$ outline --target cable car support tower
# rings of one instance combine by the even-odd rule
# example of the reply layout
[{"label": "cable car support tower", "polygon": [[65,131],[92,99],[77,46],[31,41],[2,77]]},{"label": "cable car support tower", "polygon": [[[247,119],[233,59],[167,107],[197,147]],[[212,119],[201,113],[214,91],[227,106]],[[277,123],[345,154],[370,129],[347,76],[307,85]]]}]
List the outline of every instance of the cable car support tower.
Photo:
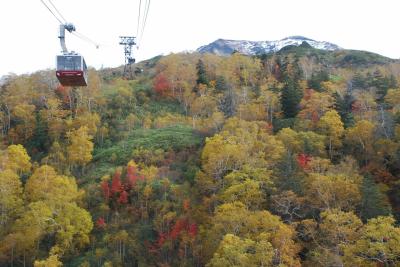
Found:
[{"label": "cable car support tower", "polygon": [[131,36],[120,36],[120,40],[119,44],[124,46],[124,50],[125,62],[124,68],[123,77],[130,79],[132,79],[132,69],[131,65],[136,62],[134,57],[133,59],[132,52],[132,47],[136,44],[135,37]]}]

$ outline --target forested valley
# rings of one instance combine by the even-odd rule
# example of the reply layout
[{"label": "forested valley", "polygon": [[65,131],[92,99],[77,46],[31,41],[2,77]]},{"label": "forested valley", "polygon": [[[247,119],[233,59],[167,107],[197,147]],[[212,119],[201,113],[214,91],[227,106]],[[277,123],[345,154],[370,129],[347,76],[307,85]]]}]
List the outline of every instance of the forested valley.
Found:
[{"label": "forested valley", "polygon": [[161,266],[400,266],[400,62],[367,52],[346,50],[326,51],[304,46],[287,47],[276,53],[251,57],[235,53],[227,57],[209,54],[181,53],[158,57],[138,63],[132,79],[123,79],[121,68],[90,70],[88,87],[62,87],[58,82],[52,69],[25,75],[9,75],[1,80],[0,91],[0,266],[33,266],[37,267],[78,266]]}]

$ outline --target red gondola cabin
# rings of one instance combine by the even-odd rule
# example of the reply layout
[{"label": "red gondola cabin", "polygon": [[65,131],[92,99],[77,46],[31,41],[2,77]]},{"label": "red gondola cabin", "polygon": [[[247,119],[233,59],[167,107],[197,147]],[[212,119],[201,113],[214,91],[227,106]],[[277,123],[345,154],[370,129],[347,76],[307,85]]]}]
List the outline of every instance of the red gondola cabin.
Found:
[{"label": "red gondola cabin", "polygon": [[76,53],[71,53],[63,55],[58,55],[56,59],[57,65],[56,75],[60,83],[64,86],[87,86],[87,67],[84,58],[80,55]]}]

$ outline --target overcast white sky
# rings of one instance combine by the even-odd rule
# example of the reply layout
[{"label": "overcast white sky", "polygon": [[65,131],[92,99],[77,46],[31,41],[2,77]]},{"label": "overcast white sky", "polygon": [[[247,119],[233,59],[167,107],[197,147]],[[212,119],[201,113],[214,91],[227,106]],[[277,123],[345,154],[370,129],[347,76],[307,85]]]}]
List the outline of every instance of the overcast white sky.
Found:
[{"label": "overcast white sky", "polygon": [[[400,17],[400,0],[329,0],[177,0],[151,0],[150,10],[144,36],[139,48],[134,55],[140,61],[157,55],[195,49],[202,45],[207,44],[219,38],[246,40],[276,40],[293,35],[301,35],[317,40],[331,42],[345,48],[372,51],[393,58],[400,58],[400,37],[399,33]],[[39,0],[0,0],[0,76],[11,72],[19,74],[33,72],[40,69],[54,68],[56,54],[61,51],[58,37],[58,23]],[[123,63],[122,47],[118,46],[118,35],[136,35],[139,0],[52,0],[67,20],[74,23],[78,31],[103,45],[99,49],[73,36],[67,34],[67,47],[84,55],[88,65],[98,68],[119,66]]]}]

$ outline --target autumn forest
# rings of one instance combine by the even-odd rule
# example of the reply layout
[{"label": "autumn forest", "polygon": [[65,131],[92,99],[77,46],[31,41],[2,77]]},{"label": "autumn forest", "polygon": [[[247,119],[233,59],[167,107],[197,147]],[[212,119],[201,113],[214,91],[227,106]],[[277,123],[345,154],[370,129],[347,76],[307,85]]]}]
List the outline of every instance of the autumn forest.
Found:
[{"label": "autumn forest", "polygon": [[186,266],[226,267],[231,266],[400,266],[400,91],[400,62],[368,52],[348,50],[327,51],[315,49],[304,43],[298,47],[289,46],[276,53],[256,56],[247,56],[237,53],[224,57],[211,54],[182,53],[156,57],[136,64],[131,78],[122,78],[122,68],[90,70],[88,87],[64,87],[59,84],[52,69],[25,75],[8,75],[0,83],[0,266],[33,266],[37,267]]}]

